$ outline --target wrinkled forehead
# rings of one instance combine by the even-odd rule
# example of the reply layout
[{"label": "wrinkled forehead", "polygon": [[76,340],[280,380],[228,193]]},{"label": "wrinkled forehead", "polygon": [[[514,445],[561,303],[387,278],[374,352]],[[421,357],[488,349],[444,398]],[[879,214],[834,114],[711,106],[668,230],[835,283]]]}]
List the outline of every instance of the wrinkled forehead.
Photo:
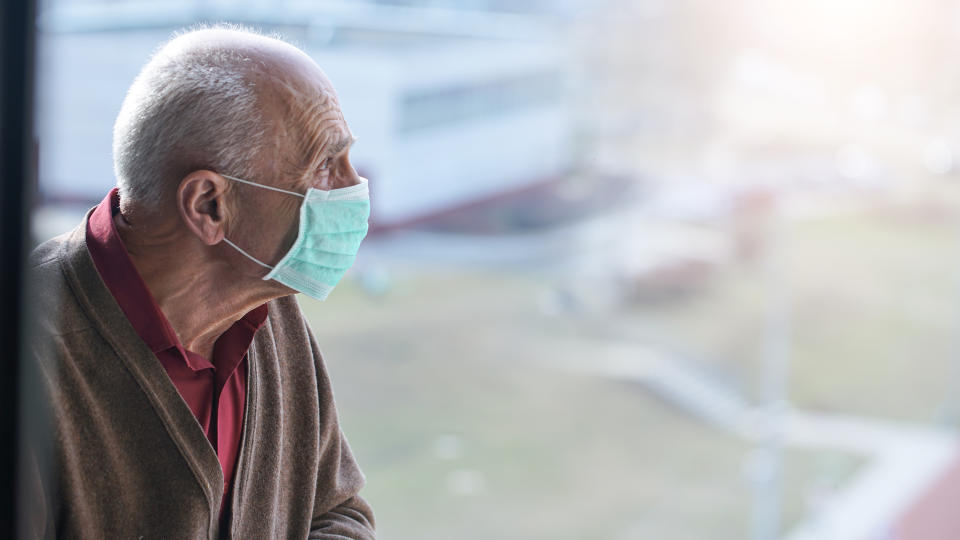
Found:
[{"label": "wrinkled forehead", "polygon": [[[264,95],[271,103],[265,105],[265,110],[270,111],[275,128],[285,152],[292,152],[288,159],[298,172],[307,174],[320,168],[323,161],[338,154],[350,144],[354,138],[343,115],[335,90],[326,75],[312,61],[308,62],[274,66],[273,75],[266,82],[271,87]],[[277,67],[284,67],[284,72],[277,71]]]}]

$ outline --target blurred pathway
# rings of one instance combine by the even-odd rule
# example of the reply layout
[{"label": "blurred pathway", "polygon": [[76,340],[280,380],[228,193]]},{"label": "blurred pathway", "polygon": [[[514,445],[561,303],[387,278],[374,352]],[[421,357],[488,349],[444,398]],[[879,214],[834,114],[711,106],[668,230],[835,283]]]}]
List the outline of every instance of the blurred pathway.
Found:
[{"label": "blurred pathway", "polygon": [[[919,426],[872,418],[800,411],[787,408],[780,411],[765,411],[751,405],[743,397],[684,361],[639,344],[605,342],[585,345],[592,350],[591,354],[572,355],[568,358],[591,358],[590,363],[566,364],[563,368],[581,373],[637,382],[673,406],[711,425],[752,441],[761,441],[765,437],[779,437],[787,446],[839,451],[864,457],[867,462],[848,483],[842,486],[783,538],[787,540],[893,540],[902,538],[893,534],[909,516],[927,510],[916,506],[921,500],[938,498],[926,496],[949,474],[960,477],[960,446],[954,433],[925,426]],[[926,528],[937,531],[922,538],[953,538],[948,530],[926,522]],[[948,517],[957,511],[953,510],[936,514]],[[904,540],[921,539],[903,536]],[[956,501],[940,501],[949,505]]]}]

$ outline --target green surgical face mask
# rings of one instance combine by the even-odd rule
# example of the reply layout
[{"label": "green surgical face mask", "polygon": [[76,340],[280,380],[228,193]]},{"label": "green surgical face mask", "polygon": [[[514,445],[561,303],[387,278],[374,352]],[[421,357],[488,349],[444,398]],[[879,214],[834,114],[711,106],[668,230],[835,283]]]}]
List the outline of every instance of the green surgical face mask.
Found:
[{"label": "green surgical face mask", "polygon": [[368,183],[364,178],[356,185],[327,191],[310,188],[303,194],[257,183],[226,175],[222,176],[231,180],[303,198],[300,210],[299,229],[297,237],[290,249],[274,267],[257,259],[226,238],[226,243],[256,263],[270,270],[262,279],[267,280],[272,279],[318,300],[324,300],[355,260],[359,247],[368,230],[368,220],[370,212]]}]

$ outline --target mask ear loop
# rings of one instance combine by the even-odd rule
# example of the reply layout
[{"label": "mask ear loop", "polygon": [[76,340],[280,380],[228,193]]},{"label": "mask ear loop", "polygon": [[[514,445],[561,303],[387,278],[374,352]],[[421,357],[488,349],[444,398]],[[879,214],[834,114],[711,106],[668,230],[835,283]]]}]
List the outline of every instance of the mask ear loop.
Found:
[{"label": "mask ear loop", "polygon": [[225,242],[243,255],[259,265],[265,268],[272,270],[272,267],[262,262],[245,251],[225,237],[224,236],[223,241]]},{"label": "mask ear loop", "polygon": [[295,196],[302,198],[305,198],[305,195],[300,193],[258,183],[253,182],[228,175],[222,174],[223,177],[242,183],[254,186],[287,194]]},{"label": "mask ear loop", "polygon": [[[295,192],[275,187],[257,183],[228,175],[222,174],[223,177],[242,183],[265,189],[271,190],[303,198],[305,198],[305,195]],[[275,268],[262,262],[235,244],[225,237],[222,240],[240,253],[259,265],[270,270]]]},{"label": "mask ear loop", "polygon": [[[220,174],[225,178],[238,182],[260,188],[276,191],[297,197],[306,198],[306,195],[292,191],[254,182],[226,174]],[[268,270],[273,270],[274,267],[264,263],[252,255],[243,250],[237,245],[232,242],[224,235],[223,240],[232,248],[240,252],[240,254]]]}]

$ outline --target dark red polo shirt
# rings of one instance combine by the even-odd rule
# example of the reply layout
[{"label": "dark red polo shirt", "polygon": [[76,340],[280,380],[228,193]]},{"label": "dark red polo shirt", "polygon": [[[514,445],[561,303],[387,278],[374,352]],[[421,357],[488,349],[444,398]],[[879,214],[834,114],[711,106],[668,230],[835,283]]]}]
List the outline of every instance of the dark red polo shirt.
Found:
[{"label": "dark red polo shirt", "polygon": [[86,233],[87,245],[98,272],[139,335],[154,353],[194,415],[216,452],[224,474],[224,488],[220,519],[225,516],[242,434],[247,374],[246,354],[255,333],[267,318],[267,304],[256,308],[237,321],[215,341],[212,360],[185,349],[133,264],[115,226],[114,216],[119,210],[119,194],[115,187],[89,217]]}]

